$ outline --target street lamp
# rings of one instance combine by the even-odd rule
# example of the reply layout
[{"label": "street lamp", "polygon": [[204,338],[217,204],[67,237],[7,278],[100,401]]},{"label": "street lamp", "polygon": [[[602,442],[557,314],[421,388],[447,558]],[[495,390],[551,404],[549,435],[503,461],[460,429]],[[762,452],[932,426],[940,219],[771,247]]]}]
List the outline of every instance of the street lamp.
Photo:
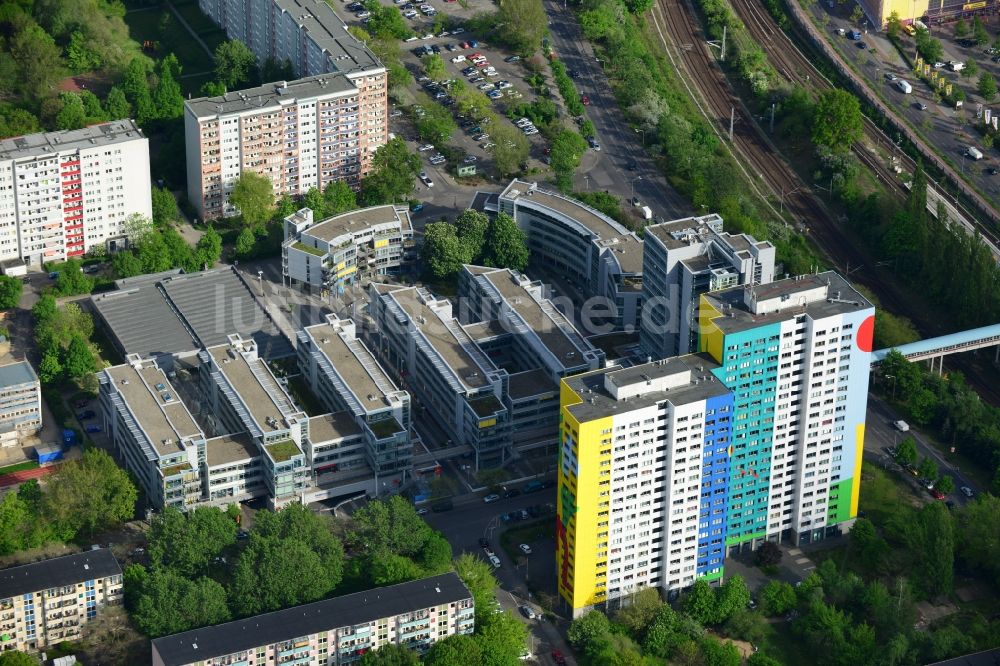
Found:
[{"label": "street lamp", "polygon": [[644,149],[645,143],[645,129],[643,128],[635,128],[635,132],[637,133],[641,133],[642,139],[642,145]]},{"label": "street lamp", "polygon": [[892,387],[892,399],[895,400],[896,377],[895,375],[887,375],[889,374],[883,376],[887,379],[891,379],[893,380]]},{"label": "street lamp", "polygon": [[260,291],[260,293],[263,298],[264,294],[262,282],[263,270],[259,270],[257,271]]},{"label": "street lamp", "polygon": [[630,203],[634,201],[635,197],[634,196],[634,185],[637,180],[642,180],[642,176],[640,175],[632,179],[631,180],[631,188]]}]

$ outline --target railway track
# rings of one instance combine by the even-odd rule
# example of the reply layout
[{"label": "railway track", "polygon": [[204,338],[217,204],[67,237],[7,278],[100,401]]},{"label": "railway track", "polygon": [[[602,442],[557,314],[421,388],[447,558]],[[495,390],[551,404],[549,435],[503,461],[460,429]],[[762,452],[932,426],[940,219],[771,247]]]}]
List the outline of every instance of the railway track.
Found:
[{"label": "railway track", "polygon": [[[821,91],[834,88],[832,83],[797,46],[785,32],[779,28],[771,15],[754,0],[731,0],[732,7],[744,24],[751,37],[762,47],[773,67],[791,82],[815,91]],[[858,142],[852,148],[857,157],[899,194],[905,197],[909,191],[887,164],[869,149],[869,145],[893,145],[892,140],[869,117],[863,116],[866,142]],[[996,258],[1000,261],[1000,236],[992,226],[980,222],[973,213],[962,206],[937,183],[929,179],[929,185],[946,199],[952,201],[960,216],[959,221],[969,234],[979,233]],[[914,160],[900,150],[899,167],[912,173],[916,166]]]}]

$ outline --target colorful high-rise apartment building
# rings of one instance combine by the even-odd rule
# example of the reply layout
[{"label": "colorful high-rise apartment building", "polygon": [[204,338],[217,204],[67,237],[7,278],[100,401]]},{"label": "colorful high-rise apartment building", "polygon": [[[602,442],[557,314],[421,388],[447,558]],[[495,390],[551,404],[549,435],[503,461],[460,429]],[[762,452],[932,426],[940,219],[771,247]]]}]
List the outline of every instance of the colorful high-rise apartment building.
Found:
[{"label": "colorful high-rise apartment building", "polygon": [[874,306],[837,273],[825,272],[754,286],[743,286],[702,295],[699,311],[700,347],[721,365],[714,373],[734,394],[733,434],[729,484],[730,496],[725,539],[729,552],[756,547],[765,540],[806,543],[849,530],[857,514],[869,375],[874,326]]},{"label": "colorful high-rise apartment building", "polygon": [[829,272],[759,285],[740,286],[700,295],[698,353],[627,368],[610,368],[564,379],[561,385],[561,444],[559,466],[557,558],[559,592],[575,616],[651,585],[670,591],[689,587],[698,577],[720,582],[726,554],[757,547],[766,540],[806,543],[847,531],[857,516],[867,393],[874,325],[874,306],[838,274]]}]

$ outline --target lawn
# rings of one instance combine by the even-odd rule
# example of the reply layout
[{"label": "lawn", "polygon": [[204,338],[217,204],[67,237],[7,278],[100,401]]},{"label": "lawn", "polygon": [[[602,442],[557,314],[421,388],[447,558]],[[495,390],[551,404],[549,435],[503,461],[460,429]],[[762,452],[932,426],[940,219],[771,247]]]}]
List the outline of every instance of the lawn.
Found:
[{"label": "lawn", "polygon": [[34,461],[27,461],[0,468],[0,476],[12,473],[34,469],[38,468],[39,464]]},{"label": "lawn", "polygon": [[187,4],[179,4],[175,3],[175,8],[193,30],[200,35],[204,33],[219,29],[219,26],[213,22],[210,18],[201,11],[196,2],[192,2]]},{"label": "lawn", "polygon": [[168,31],[164,34],[159,27],[165,10],[156,8],[144,11],[136,11],[125,14],[124,19],[129,28],[130,36],[141,45],[146,40],[159,41],[159,47],[154,56],[157,60],[172,52],[176,55],[182,67],[182,74],[195,74],[212,71],[214,67],[212,59],[192,37],[189,33],[171,13],[168,23]]},{"label": "lawn", "polygon": [[512,528],[502,533],[500,539],[502,547],[510,559],[516,562],[518,558],[523,556],[518,546],[522,543],[530,544],[543,539],[554,537],[553,522],[551,518],[546,518]]}]

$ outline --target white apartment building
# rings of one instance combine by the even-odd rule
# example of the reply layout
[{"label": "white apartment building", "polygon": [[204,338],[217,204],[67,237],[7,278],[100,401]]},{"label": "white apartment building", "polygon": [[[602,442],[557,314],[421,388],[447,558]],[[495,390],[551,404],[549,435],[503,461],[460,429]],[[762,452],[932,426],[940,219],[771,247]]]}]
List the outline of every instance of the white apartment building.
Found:
[{"label": "white apartment building", "polygon": [[291,284],[299,285],[315,293],[341,294],[349,285],[378,276],[399,274],[403,266],[417,257],[408,207],[385,205],[352,211],[320,221],[315,221],[312,209],[304,208],[284,219],[284,241],[282,247],[282,269]]},{"label": "white apartment building", "polygon": [[382,477],[409,469],[412,450],[409,433],[411,412],[410,395],[405,391],[399,390],[378,364],[364,343],[356,337],[354,321],[330,314],[325,323],[307,327],[298,333],[298,364],[315,395],[333,412],[346,412],[353,415],[356,425],[364,433],[361,443],[370,468]]},{"label": "white apartment building", "polygon": [[0,571],[0,651],[17,650],[24,652],[40,651],[64,641],[72,642],[80,638],[82,626],[95,617],[103,606],[122,604],[122,570],[110,550],[103,548],[13,567]]},{"label": "white apartment building", "polygon": [[324,74],[289,82],[281,81],[216,97],[205,97],[185,101],[185,139],[189,198],[203,219],[234,215],[238,211],[228,203],[234,182],[245,169],[269,178],[276,197],[283,195],[300,196],[313,187],[323,189],[332,181],[345,181],[355,187],[367,172],[374,151],[388,140],[387,84],[384,70],[367,72],[359,78],[340,74]]},{"label": "white apartment building", "polygon": [[730,234],[723,231],[723,219],[716,214],[686,218],[645,227],[643,258],[643,303],[640,330],[640,341],[643,353],[655,359],[687,354],[697,350],[697,308],[700,294],[743,284],[768,284],[774,279],[775,247],[770,242],[757,240],[746,234]]},{"label": "white apartment building", "polygon": [[560,455],[557,536],[558,589],[576,616],[650,586],[674,591],[691,585],[699,576],[717,582],[722,576],[732,394],[710,373],[718,366],[704,355],[673,358],[624,369],[607,369],[562,380],[563,437]]},{"label": "white apartment building", "polygon": [[363,654],[389,644],[403,646],[422,655],[436,642],[452,635],[474,633],[474,601],[470,592],[454,572],[341,596],[222,624],[154,639],[152,645],[152,666],[272,666],[276,664],[311,666],[343,666],[356,663]]},{"label": "white apartment building", "polygon": [[18,445],[25,438],[38,433],[42,427],[42,418],[40,382],[29,362],[21,361],[0,366],[0,447],[10,447]]},{"label": "white apartment building", "polygon": [[151,217],[151,190],[148,140],[132,120],[118,120],[77,130],[35,134],[0,140],[0,261],[19,259],[34,265],[81,256],[95,247],[115,248],[124,241],[124,222],[135,213]]}]

